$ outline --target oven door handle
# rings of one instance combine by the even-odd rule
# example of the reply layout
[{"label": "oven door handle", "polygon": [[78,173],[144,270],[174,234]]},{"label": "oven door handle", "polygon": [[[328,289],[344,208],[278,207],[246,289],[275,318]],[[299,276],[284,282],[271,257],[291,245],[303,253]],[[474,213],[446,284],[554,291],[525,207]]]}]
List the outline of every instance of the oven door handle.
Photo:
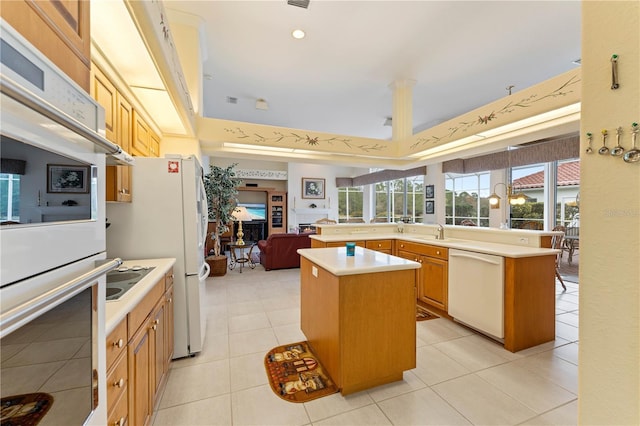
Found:
[{"label": "oven door handle", "polygon": [[120,258],[116,258],[47,292],[0,314],[0,338],[4,337],[24,324],[74,296],[93,284],[97,278],[118,267],[123,263]]}]

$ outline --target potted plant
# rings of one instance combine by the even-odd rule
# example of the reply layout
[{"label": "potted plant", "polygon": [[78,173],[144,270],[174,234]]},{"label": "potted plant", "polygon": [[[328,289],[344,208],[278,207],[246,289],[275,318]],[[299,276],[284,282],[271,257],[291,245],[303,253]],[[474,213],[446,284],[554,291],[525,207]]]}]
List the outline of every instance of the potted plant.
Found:
[{"label": "potted plant", "polygon": [[227,260],[226,256],[221,251],[220,236],[229,230],[228,224],[232,219],[232,214],[237,204],[237,187],[242,183],[241,179],[237,178],[234,170],[237,165],[237,162],[225,168],[211,165],[209,173],[204,176],[204,184],[208,202],[209,220],[215,220],[215,226],[213,234],[211,238],[214,240],[213,255],[206,258],[211,268],[211,276],[223,276],[226,272]]}]

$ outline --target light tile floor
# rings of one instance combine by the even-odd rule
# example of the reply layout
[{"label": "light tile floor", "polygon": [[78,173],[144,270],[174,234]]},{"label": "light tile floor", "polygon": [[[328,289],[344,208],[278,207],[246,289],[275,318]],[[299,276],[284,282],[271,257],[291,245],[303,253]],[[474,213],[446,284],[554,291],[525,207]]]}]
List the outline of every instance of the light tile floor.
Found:
[{"label": "light tile floor", "polygon": [[228,271],[225,277],[208,278],[204,300],[207,328],[203,352],[194,357],[177,360],[172,363],[167,385],[153,420],[154,425],[446,425],[473,424],[496,425],[577,425],[578,351],[578,284],[567,282],[567,293],[557,284],[556,341],[513,354],[505,350],[498,344],[445,318],[417,322],[417,368],[404,373],[404,380],[344,397],[338,393],[302,404],[285,402],[273,394],[269,387],[263,364],[264,354],[277,345],[306,340],[299,323],[299,269],[266,272],[259,264],[254,270]]}]

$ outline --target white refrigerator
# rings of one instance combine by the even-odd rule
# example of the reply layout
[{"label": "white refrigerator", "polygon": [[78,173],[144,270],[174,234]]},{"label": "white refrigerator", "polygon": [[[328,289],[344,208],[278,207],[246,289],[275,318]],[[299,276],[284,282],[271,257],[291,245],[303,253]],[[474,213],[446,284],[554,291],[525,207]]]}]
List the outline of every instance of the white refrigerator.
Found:
[{"label": "white refrigerator", "polygon": [[163,158],[136,157],[135,164],[132,168],[132,203],[107,203],[107,218],[111,225],[107,230],[107,256],[128,260],[158,258],[175,258],[174,273],[174,358],[189,356],[201,351],[205,333],[205,318],[202,314],[202,297],[205,281],[209,274],[209,267],[204,258],[205,242],[208,220],[208,209],[203,180],[203,170],[196,157],[169,157]]}]

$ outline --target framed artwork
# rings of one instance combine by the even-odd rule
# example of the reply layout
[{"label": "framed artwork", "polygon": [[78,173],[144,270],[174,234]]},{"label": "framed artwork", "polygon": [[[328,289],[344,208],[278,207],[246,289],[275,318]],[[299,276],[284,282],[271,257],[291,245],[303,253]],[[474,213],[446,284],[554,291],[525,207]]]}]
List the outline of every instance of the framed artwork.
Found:
[{"label": "framed artwork", "polygon": [[425,188],[425,198],[434,198],[434,185],[426,185]]},{"label": "framed artwork", "polygon": [[302,198],[313,199],[325,199],[325,179],[321,178],[302,178]]},{"label": "framed artwork", "polygon": [[90,170],[89,166],[47,164],[47,193],[89,193],[89,176]]},{"label": "framed artwork", "polygon": [[427,200],[425,203],[425,214],[434,214],[434,210],[435,206],[434,205],[434,200]]}]

